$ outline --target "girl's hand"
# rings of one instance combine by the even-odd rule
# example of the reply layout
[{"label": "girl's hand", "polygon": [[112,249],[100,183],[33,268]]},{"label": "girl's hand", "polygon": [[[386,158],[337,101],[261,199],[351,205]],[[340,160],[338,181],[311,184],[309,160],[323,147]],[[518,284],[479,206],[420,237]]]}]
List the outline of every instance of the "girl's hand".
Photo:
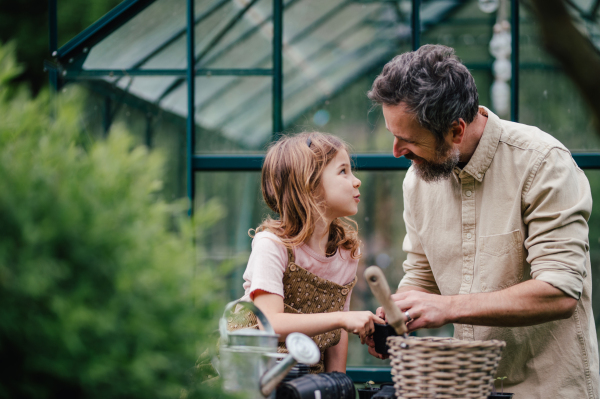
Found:
[{"label": "girl's hand", "polygon": [[385,324],[384,320],[369,311],[351,311],[342,313],[343,317],[342,324],[344,329],[351,333],[359,335],[361,340],[361,344],[365,344],[366,337],[373,334],[374,330],[374,323]]}]

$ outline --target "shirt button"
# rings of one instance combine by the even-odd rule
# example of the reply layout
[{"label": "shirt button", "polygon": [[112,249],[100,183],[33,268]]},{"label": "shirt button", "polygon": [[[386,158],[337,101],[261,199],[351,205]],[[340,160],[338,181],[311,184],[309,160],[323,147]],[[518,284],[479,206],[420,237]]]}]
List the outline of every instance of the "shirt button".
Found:
[{"label": "shirt button", "polygon": [[465,194],[468,198],[469,197],[472,195],[472,192],[470,191],[466,191]]},{"label": "shirt button", "polygon": [[472,238],[472,234],[471,233],[467,233],[466,236],[467,239],[471,239]]},{"label": "shirt button", "polygon": [[471,277],[470,275],[466,275],[464,278],[466,282],[470,282],[471,278]]}]

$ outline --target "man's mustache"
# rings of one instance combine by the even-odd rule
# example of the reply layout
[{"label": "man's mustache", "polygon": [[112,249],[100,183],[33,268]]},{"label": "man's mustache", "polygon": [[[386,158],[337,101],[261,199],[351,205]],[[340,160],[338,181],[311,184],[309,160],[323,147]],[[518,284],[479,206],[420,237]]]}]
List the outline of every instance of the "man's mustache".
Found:
[{"label": "man's mustache", "polygon": [[418,156],[412,153],[411,153],[403,155],[405,158],[412,161],[415,160],[425,161],[425,159]]}]

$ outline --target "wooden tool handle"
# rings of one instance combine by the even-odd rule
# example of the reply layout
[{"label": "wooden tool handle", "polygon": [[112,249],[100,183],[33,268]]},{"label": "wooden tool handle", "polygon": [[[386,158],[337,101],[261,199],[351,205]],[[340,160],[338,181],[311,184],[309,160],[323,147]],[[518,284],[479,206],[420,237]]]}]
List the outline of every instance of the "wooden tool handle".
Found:
[{"label": "wooden tool handle", "polygon": [[395,304],[392,299],[390,289],[384,274],[380,268],[376,266],[370,266],[365,271],[364,275],[375,297],[381,304],[385,312],[388,323],[396,330],[397,334],[402,335],[407,332],[404,316],[399,308]]}]

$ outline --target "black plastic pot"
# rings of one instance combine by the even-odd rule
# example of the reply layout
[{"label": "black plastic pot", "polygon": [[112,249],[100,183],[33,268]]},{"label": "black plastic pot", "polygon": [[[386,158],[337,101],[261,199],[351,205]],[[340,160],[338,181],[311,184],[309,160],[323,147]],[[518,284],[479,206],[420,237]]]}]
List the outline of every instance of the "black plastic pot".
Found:
[{"label": "black plastic pot", "polygon": [[371,399],[374,395],[378,393],[380,389],[378,388],[373,387],[371,388],[364,388],[358,389],[358,393],[359,399]]},{"label": "black plastic pot", "polygon": [[277,399],[315,399],[316,395],[315,392],[319,391],[320,399],[355,399],[355,390],[353,382],[345,373],[333,372],[332,373],[310,374],[280,384],[277,389],[276,395]]},{"label": "black plastic pot", "polygon": [[389,347],[387,346],[386,341],[389,336],[398,336],[394,328],[388,324],[379,324],[375,323],[374,326],[375,329],[373,334],[373,338],[375,346],[375,351],[380,354],[387,355]]},{"label": "black plastic pot", "polygon": [[493,393],[495,394],[491,394],[486,398],[489,399],[509,399],[513,398],[514,393]]},{"label": "black plastic pot", "polygon": [[392,385],[386,385],[382,384],[378,393],[375,394],[372,399],[396,399],[395,390],[394,386]]},{"label": "black plastic pot", "polygon": [[309,374],[309,366],[305,364],[299,363],[294,366],[282,381],[285,382],[290,381],[292,380],[303,376]]}]

